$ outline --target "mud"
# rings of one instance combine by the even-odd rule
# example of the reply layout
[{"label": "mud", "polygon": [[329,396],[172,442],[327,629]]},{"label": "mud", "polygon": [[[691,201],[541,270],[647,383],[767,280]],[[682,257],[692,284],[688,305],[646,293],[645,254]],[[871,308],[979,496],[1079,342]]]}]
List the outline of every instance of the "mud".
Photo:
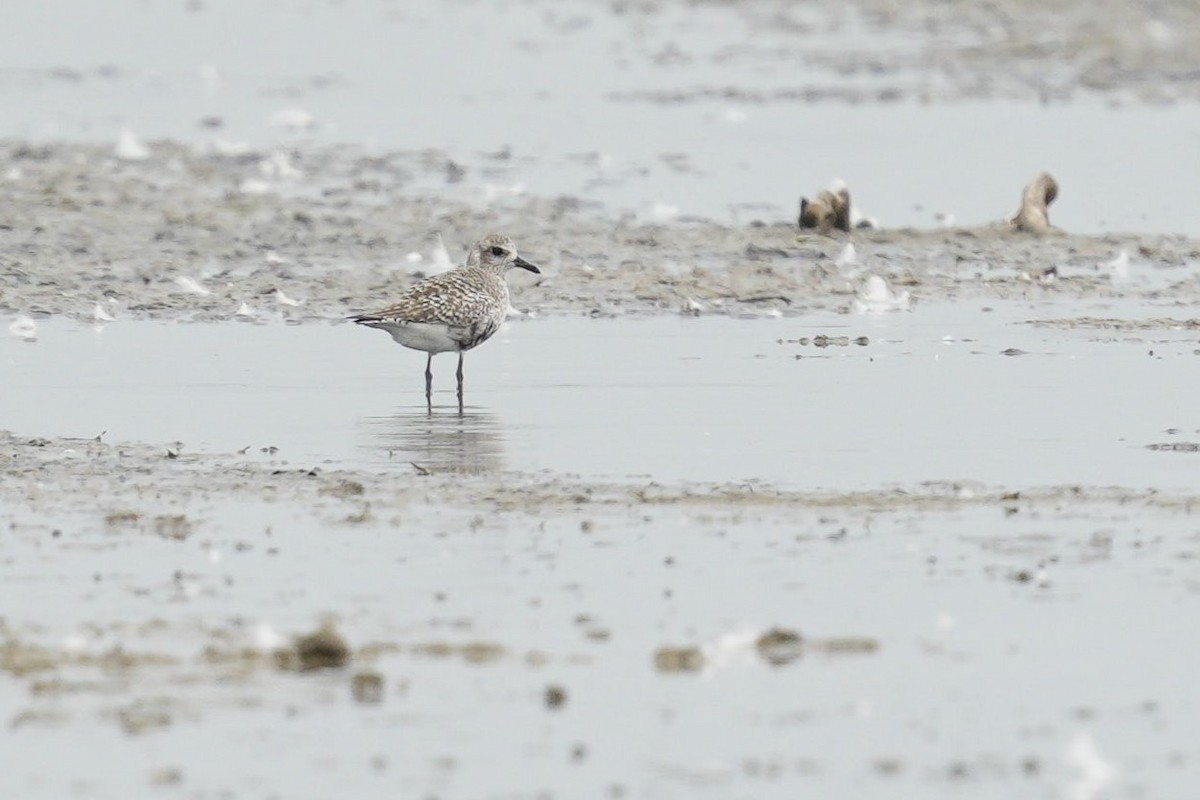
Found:
[{"label": "mud", "polygon": [[[19,775],[46,775],[31,747],[36,738],[92,729],[103,748],[200,736],[223,757],[168,756],[104,785],[235,789],[263,779],[307,797],[270,758],[305,742],[308,780],[333,758],[337,782],[367,796],[376,777],[403,770],[436,782],[441,758],[456,760],[456,784],[491,786],[495,758],[518,758],[545,734],[570,764],[597,759],[623,781],[646,775],[670,785],[711,779],[708,757],[729,751],[692,738],[683,749],[655,749],[657,768],[644,765],[644,747],[616,745],[632,724],[678,728],[657,715],[688,722],[738,709],[726,722],[752,766],[728,779],[754,787],[767,774],[782,787],[824,773],[838,784],[865,769],[923,786],[932,774],[1004,787],[1030,758],[1044,765],[1032,780],[1048,790],[1069,779],[1078,705],[1090,707],[1107,756],[1122,759],[1127,747],[1148,747],[1156,771],[1171,762],[1183,777],[1192,764],[1165,733],[1149,733],[1146,744],[1126,745],[1130,714],[1168,732],[1191,723],[1166,698],[1186,696],[1192,675],[1179,684],[1163,646],[1186,635],[1160,608],[1196,591],[1189,564],[1200,556],[1191,520],[1200,500],[1194,492],[1078,486],[987,486],[949,482],[857,491],[788,491],[759,482],[718,484],[588,480],[564,474],[351,469],[247,461],[238,453],[200,454],[149,443],[120,443],[0,434],[0,521],[6,527],[0,554],[10,566],[9,596],[0,641],[10,736],[28,765]],[[1003,661],[1038,698],[1030,706],[1006,711],[983,692],[970,705],[1004,721],[996,743],[959,756],[941,746],[904,747],[902,733],[937,708],[947,680],[961,693],[976,690],[973,665]],[[876,702],[887,740],[848,750],[828,747],[823,733],[859,718]],[[477,731],[513,725],[536,710],[555,721],[550,735],[525,729],[489,744],[463,745],[458,718]],[[290,719],[246,760],[211,741],[271,729]],[[803,765],[771,756],[781,730],[815,755]],[[374,741],[380,727],[420,732],[425,744],[396,748]],[[928,675],[903,703],[888,688],[897,673]],[[1057,646],[1064,615],[1084,629],[1067,652]],[[1045,656],[1073,665],[1062,680],[1047,678],[1039,665]],[[186,536],[159,535],[160,517],[188,519]],[[1116,593],[1138,625],[1114,624],[1109,600]],[[748,693],[733,705],[705,699],[715,686]],[[580,780],[542,764],[540,782]],[[665,709],[632,698],[668,692]],[[1070,674],[1091,669],[1092,682],[1079,690]],[[338,618],[312,637],[313,624],[330,613]],[[1147,678],[1133,674],[1148,659],[1158,661]],[[1097,646],[1108,653],[1103,670],[1093,666]],[[1032,726],[1046,732],[1034,743],[1021,734]],[[1150,701],[1158,711],[1129,711],[1131,704]],[[768,723],[745,722],[746,707]]]},{"label": "mud", "polygon": [[[339,488],[351,481],[362,488],[352,496],[366,498],[379,515],[386,516],[420,503],[435,502],[492,513],[535,512],[557,513],[585,509],[629,510],[644,507],[851,509],[866,511],[948,511],[972,507],[1053,506],[1064,502],[1084,504],[1128,504],[1165,509],[1192,508],[1200,499],[1193,495],[1110,487],[999,487],[989,490],[978,485],[940,482],[859,492],[798,491],[742,483],[665,485],[650,481],[644,483],[583,481],[567,475],[542,476],[505,473],[466,475],[457,472],[342,470],[314,466],[282,468],[273,464],[239,462],[236,457],[186,453],[169,460],[160,446],[135,443],[109,443],[68,439],[31,439],[0,430],[0,461],[8,478],[0,492],[7,501],[58,514],[78,510],[85,497],[103,525],[111,528],[111,520],[141,519],[140,512],[107,510],[135,505],[138,498],[154,498],[153,507],[163,499],[190,497],[197,492],[234,501],[268,495],[287,506],[337,510],[345,507]],[[583,533],[591,533],[595,523],[584,522]],[[163,537],[181,542],[187,537]]]},{"label": "mud", "polygon": [[[811,309],[849,309],[866,276],[877,274],[921,299],[976,298],[1151,297],[1186,303],[1200,297],[1200,279],[1191,268],[1200,258],[1200,241],[1172,235],[1035,236],[1007,230],[1002,221],[1008,198],[997,198],[997,224],[976,229],[859,231],[840,236],[800,235],[793,222],[766,220],[732,227],[712,221],[646,224],[629,217],[609,218],[574,198],[524,198],[482,209],[409,191],[410,175],[444,171],[445,158],[432,152],[367,156],[349,146],[297,152],[290,156],[320,191],[247,194],[237,188],[265,154],[226,159],[167,142],[155,144],[153,159],[133,164],[118,161],[106,147],[7,143],[0,153],[21,175],[6,184],[10,197],[0,216],[0,312],[6,315],[185,319],[197,321],[252,319],[260,313],[299,322],[336,318],[380,304],[426,273],[408,254],[431,252],[433,231],[441,234],[454,258],[487,230],[505,230],[547,274],[511,278],[515,306],[528,312],[606,315],[636,313],[798,314]],[[1123,250],[1135,257],[1137,272],[1165,275],[1163,286],[1117,285],[1105,264]],[[857,258],[851,265],[837,263],[847,241],[855,243]],[[1054,268],[1054,283],[1030,286],[1028,278]]]},{"label": "mud", "polygon": [[[663,64],[730,64],[786,61],[820,69],[821,78],[768,88],[738,83],[671,90],[628,91],[616,95],[622,99],[672,103],[711,98],[757,104],[769,102],[819,103],[823,102],[884,103],[914,98],[923,102],[1036,97],[1047,103],[1064,101],[1083,94],[1100,94],[1115,102],[1167,102],[1197,98],[1196,59],[1200,13],[1192,4],[1173,2],[1150,8],[1122,0],[1107,0],[1084,9],[1063,0],[1047,3],[1017,2],[999,6],[980,4],[905,3],[894,0],[824,1],[799,5],[781,0],[761,0],[749,3],[718,2],[711,5],[728,7],[755,36],[738,45],[710,51],[689,47],[685,41],[649,54]],[[674,6],[666,2],[636,2],[621,5],[652,16]]]},{"label": "mud", "polygon": [[[856,2],[530,3],[309,4],[223,31],[224,61],[200,69],[196,51],[141,53],[182,28],[202,43],[231,18],[219,2],[137,7],[145,27],[54,15],[33,2],[10,9],[23,36],[0,75],[0,99],[20,113],[0,125],[0,335],[10,334],[0,365],[0,676],[6,797],[133,797],[168,791],[194,797],[440,797],[1187,796],[1200,769],[1190,606],[1200,589],[1194,373],[1200,258],[1187,158],[1199,90],[1200,8],[1193,4]],[[466,413],[406,406],[404,368],[325,324],[378,305],[446,262],[488,231],[504,231],[545,274],[511,276],[514,306],[536,321],[471,365]],[[841,174],[884,227],[817,234],[796,228],[796,201]],[[1049,230],[1021,233],[1004,221],[1029,176],[1045,168],[1062,184]],[[481,37],[521,46],[459,75],[447,52]],[[399,52],[443,59],[434,85],[416,87]],[[110,64],[128,28],[145,40]],[[622,366],[597,377],[600,354]]]}]

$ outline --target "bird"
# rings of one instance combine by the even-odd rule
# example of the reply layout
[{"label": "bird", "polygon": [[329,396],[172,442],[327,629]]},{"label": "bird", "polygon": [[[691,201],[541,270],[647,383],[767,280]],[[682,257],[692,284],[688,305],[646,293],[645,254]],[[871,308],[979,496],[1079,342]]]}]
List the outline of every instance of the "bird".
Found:
[{"label": "bird", "polygon": [[507,272],[517,267],[540,275],[540,268],[520,257],[511,237],[491,232],[472,246],[463,265],[450,271],[426,278],[404,292],[396,302],[378,311],[348,317],[355,323],[387,332],[399,345],[427,353],[425,384],[427,406],[432,407],[432,356],[445,352],[458,352],[457,394],[460,410],[463,402],[463,354],[486,341],[500,328],[510,309],[509,293],[505,279]]}]

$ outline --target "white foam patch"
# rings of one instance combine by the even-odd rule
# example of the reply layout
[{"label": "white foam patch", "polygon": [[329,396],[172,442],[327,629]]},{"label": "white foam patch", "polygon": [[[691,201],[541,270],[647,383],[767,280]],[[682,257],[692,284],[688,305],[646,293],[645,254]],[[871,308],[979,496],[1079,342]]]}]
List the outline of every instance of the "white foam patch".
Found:
[{"label": "white foam patch", "polygon": [[261,174],[267,179],[292,180],[302,177],[303,173],[291,164],[288,154],[278,150],[260,161],[258,166]]},{"label": "white foam patch", "polygon": [[187,292],[203,296],[207,296],[212,294],[211,290],[205,287],[196,280],[188,276],[176,276],[175,281],[176,285]]},{"label": "white foam patch", "polygon": [[648,213],[651,220],[661,223],[669,221],[678,216],[680,210],[677,206],[660,201],[656,201],[651,207]]},{"label": "white foam patch", "polygon": [[272,190],[271,184],[266,181],[258,179],[246,179],[240,183],[238,189],[242,194],[251,195],[261,195],[266,194]]},{"label": "white foam patch", "polygon": [[246,142],[228,140],[222,137],[215,137],[209,145],[212,152],[218,155],[228,157],[235,157],[250,152],[251,146]]},{"label": "white foam patch", "polygon": [[60,644],[63,650],[72,653],[80,653],[84,651],[87,644],[87,640],[82,634],[76,633],[66,635],[61,641]]},{"label": "white foam patch", "polygon": [[253,646],[260,650],[268,651],[277,649],[285,644],[285,639],[268,624],[264,622],[259,622],[255,626],[252,632],[251,639]]},{"label": "white foam patch", "polygon": [[27,341],[36,341],[37,337],[37,326],[33,319],[24,315],[19,316],[9,325],[8,330],[11,336]]},{"label": "white foam patch", "polygon": [[126,129],[121,132],[115,147],[115,154],[117,158],[126,161],[142,161],[148,159],[151,154],[150,149],[138,139],[131,130]]},{"label": "white foam patch", "polygon": [[857,251],[853,243],[847,243],[839,254],[835,259],[835,265],[840,268],[856,264],[858,263],[858,256]]},{"label": "white foam patch", "polygon": [[1075,772],[1077,777],[1067,786],[1067,796],[1072,800],[1093,800],[1101,796],[1102,792],[1116,778],[1116,770],[1102,758],[1090,736],[1086,734],[1079,734],[1070,742],[1065,755],[1066,762]]},{"label": "white foam patch", "polygon": [[503,185],[489,183],[485,183],[483,187],[485,198],[489,201],[496,199],[503,196],[509,196],[513,197],[522,195],[526,192],[527,186],[523,183],[518,182],[513,184]]},{"label": "white foam patch", "polygon": [[1114,284],[1127,282],[1130,278],[1130,271],[1131,259],[1130,255],[1127,251],[1122,249],[1114,258],[1106,262],[1101,263],[1099,266],[1108,273],[1111,280]]},{"label": "white foam patch", "polygon": [[272,114],[269,120],[269,126],[298,130],[313,128],[316,124],[316,120],[310,113],[300,107],[287,107],[279,110]]},{"label": "white foam patch", "polygon": [[726,633],[707,643],[703,643],[700,647],[705,659],[702,675],[710,677],[739,663],[748,664],[755,660],[755,646],[761,630],[746,628]]},{"label": "white foam patch", "polygon": [[906,310],[910,309],[910,297],[907,291],[899,293],[893,292],[884,279],[876,275],[871,275],[864,284],[854,302],[855,308],[858,313],[884,313],[892,311]]}]

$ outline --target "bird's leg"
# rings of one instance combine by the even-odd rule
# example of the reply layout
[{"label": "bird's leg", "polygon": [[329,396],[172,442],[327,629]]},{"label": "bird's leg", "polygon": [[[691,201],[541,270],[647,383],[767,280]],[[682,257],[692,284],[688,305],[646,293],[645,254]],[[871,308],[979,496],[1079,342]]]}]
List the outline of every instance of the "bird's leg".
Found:
[{"label": "bird's leg", "polygon": [[425,373],[426,385],[426,393],[427,405],[431,405],[432,385],[432,372],[431,368],[432,358],[432,354],[429,354],[427,358],[427,365]]},{"label": "bird's leg", "polygon": [[463,354],[460,350],[457,369],[456,373],[457,383],[457,395],[460,409],[461,411],[463,400]]}]

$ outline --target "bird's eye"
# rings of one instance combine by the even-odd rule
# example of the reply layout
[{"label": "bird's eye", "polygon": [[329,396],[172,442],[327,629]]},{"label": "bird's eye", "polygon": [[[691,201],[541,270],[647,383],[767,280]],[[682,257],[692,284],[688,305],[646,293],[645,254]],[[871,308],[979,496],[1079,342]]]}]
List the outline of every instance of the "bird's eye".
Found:
[{"label": "bird's eye", "polygon": [[504,256],[505,252],[501,247],[497,246],[493,246],[490,251],[493,256],[499,257]]}]

